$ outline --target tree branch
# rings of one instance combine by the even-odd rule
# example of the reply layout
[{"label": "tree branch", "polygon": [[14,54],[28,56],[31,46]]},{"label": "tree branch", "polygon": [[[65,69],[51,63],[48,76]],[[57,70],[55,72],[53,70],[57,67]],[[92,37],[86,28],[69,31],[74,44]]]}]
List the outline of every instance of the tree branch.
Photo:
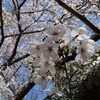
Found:
[{"label": "tree branch", "polygon": [[0,43],[0,48],[2,46],[4,39],[4,31],[3,26],[4,26],[2,13],[2,4],[3,0],[0,0],[0,17],[1,27],[0,25],[1,31],[1,35],[2,37]]},{"label": "tree branch", "polygon": [[9,57],[8,62],[13,61],[11,60],[15,57],[18,45],[18,44],[20,40],[21,35],[19,36],[18,37],[16,41],[16,43],[11,56]]},{"label": "tree branch", "polygon": [[82,81],[75,94],[74,99],[75,100],[99,100],[100,96],[100,63],[96,66],[94,66],[95,70],[94,68],[91,73],[88,74],[86,79]]},{"label": "tree branch", "polygon": [[85,19],[87,18],[76,11],[66,4],[60,0],[55,0],[58,4],[67,10],[71,13],[78,18],[83,22],[92,30],[93,30],[93,32],[100,36],[100,29],[98,28],[94,25],[87,19]]},{"label": "tree branch", "polygon": [[23,0],[21,4],[20,3],[19,8],[21,8],[24,4],[26,1],[27,0]]},{"label": "tree branch", "polygon": [[26,94],[30,91],[35,84],[34,82],[28,82],[30,83],[26,84],[16,96],[14,96],[12,100],[22,100]]},{"label": "tree branch", "polygon": [[9,66],[22,60],[30,56],[30,54],[25,54],[27,55],[23,55],[23,56],[16,59],[12,61],[7,62],[2,65],[1,66],[1,70],[4,69],[6,69],[6,66]]},{"label": "tree branch", "polygon": [[[45,31],[47,29],[41,29],[43,30],[39,30],[27,32],[22,32],[21,35],[24,35],[35,33],[39,33]],[[5,36],[5,38],[10,37],[15,37],[20,35],[21,34],[15,34],[13,35],[14,34]]]},{"label": "tree branch", "polygon": [[92,35],[91,38],[92,39],[95,41],[98,41],[100,38],[100,36],[98,35]]},{"label": "tree branch", "polygon": [[[11,60],[15,57],[18,45],[19,42],[21,37],[21,33],[23,32],[21,28],[21,26],[19,22],[20,22],[20,9],[16,9],[16,15],[18,23],[18,28],[20,35],[17,37],[14,49],[13,50],[12,54],[8,60],[8,62],[13,61]],[[15,2],[13,0],[14,7],[16,8]]]}]

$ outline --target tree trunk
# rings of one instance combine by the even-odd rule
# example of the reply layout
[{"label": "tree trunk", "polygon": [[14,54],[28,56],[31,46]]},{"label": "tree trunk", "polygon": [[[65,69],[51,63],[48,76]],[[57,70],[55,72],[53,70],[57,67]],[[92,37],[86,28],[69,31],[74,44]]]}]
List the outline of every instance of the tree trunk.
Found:
[{"label": "tree trunk", "polygon": [[35,84],[34,82],[29,82],[28,84],[24,86],[18,94],[14,97],[13,98],[12,100],[22,100],[25,96],[32,88]]},{"label": "tree trunk", "polygon": [[100,100],[100,65],[90,73],[89,74],[86,79],[82,82],[77,91],[75,94],[74,100]]}]

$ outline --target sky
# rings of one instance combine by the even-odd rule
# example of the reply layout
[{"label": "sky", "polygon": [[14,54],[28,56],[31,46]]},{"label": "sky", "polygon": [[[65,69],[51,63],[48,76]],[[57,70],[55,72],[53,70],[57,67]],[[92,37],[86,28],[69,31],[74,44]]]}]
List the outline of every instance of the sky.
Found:
[{"label": "sky", "polygon": [[[45,92],[43,91],[45,90],[42,90],[40,85],[35,85],[29,92],[25,97],[25,100],[44,100],[45,97],[47,97],[47,93]],[[52,83],[50,82],[48,82],[47,87],[47,89],[53,88],[54,87]]]}]

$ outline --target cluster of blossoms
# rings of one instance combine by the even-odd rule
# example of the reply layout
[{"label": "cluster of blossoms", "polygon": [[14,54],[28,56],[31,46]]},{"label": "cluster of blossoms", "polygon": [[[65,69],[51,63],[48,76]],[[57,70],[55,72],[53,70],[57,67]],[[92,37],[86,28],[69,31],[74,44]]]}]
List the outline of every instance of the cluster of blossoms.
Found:
[{"label": "cluster of blossoms", "polygon": [[[62,48],[62,47],[67,45],[68,46],[70,47],[70,45],[68,45],[73,43],[73,41],[76,42],[77,49],[76,51],[77,55],[85,61],[86,61],[92,56],[95,51],[94,49],[95,45],[95,42],[93,40],[89,39],[90,38],[86,35],[85,35],[87,31],[86,28],[82,27],[81,27],[78,29],[74,31],[67,31],[66,27],[64,25],[60,24],[59,25],[48,27],[46,31],[45,32],[45,37],[41,40],[35,40],[35,42],[31,44],[30,49],[31,54],[34,55],[35,59],[34,60],[34,64],[35,66],[39,66],[41,67],[36,67],[35,71],[34,75],[35,73],[34,81],[36,84],[40,84],[42,88],[42,89],[46,89],[47,84],[49,79],[52,79],[55,75],[56,74],[55,61],[57,61],[59,59],[58,48]],[[70,41],[71,36],[72,38]],[[71,33],[68,33],[69,32]]]},{"label": "cluster of blossoms", "polygon": [[47,77],[48,71],[53,77],[56,73],[56,70],[54,66],[54,61],[58,59],[59,58],[58,54],[58,50],[59,46],[60,46],[59,41],[61,41],[61,39],[65,39],[62,37],[65,35],[66,31],[66,29],[64,25],[57,25],[55,26],[50,27],[46,30],[45,34],[46,32],[46,37],[44,37],[44,39],[39,41],[39,40],[37,41],[36,39],[35,42],[31,45],[30,49],[31,47],[30,51],[31,49],[31,54],[34,55],[35,58],[34,63],[37,66],[41,66],[41,68],[39,68],[38,75],[38,77],[36,74],[36,79],[35,77],[34,81],[36,84],[40,84],[42,87],[42,89],[45,89],[47,85],[48,80]]},{"label": "cluster of blossoms", "polygon": [[93,40],[89,39],[84,39],[81,43],[77,48],[77,54],[81,55],[82,59],[85,61],[86,61],[94,54],[95,50],[94,46],[95,48],[95,42]]}]

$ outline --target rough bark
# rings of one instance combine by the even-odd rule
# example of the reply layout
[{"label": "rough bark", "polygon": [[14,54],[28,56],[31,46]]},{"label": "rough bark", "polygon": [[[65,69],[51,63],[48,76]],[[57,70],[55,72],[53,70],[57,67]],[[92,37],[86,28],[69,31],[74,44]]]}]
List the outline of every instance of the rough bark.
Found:
[{"label": "rough bark", "polygon": [[35,84],[33,83],[35,82],[29,82],[29,83],[25,85],[17,95],[12,98],[12,100],[22,100],[26,94],[30,91]]},{"label": "rough bark", "polygon": [[79,87],[76,93],[75,94],[74,100],[99,100],[100,98],[100,65],[90,73],[89,74],[85,80],[83,81],[82,82]]}]

